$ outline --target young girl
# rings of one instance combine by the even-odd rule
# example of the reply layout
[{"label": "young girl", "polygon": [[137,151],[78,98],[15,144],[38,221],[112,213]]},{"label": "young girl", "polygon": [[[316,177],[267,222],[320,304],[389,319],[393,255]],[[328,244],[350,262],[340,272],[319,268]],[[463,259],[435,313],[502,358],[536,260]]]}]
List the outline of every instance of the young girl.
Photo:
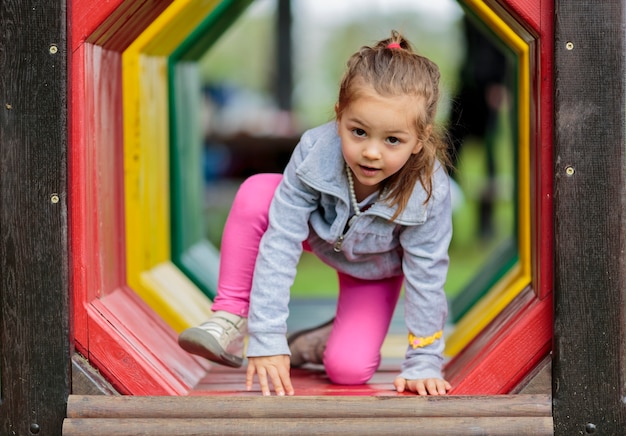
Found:
[{"label": "young girl", "polygon": [[[451,215],[449,181],[444,168],[446,147],[433,128],[439,94],[439,70],[433,62],[415,53],[407,40],[394,30],[391,37],[371,47],[363,47],[349,59],[335,108],[337,120],[304,133],[282,175],[257,174],[244,182],[237,193],[223,234],[218,291],[213,306],[214,314],[208,322],[181,332],[179,343],[185,350],[221,364],[237,367],[242,364],[241,350],[244,336],[248,332],[246,388],[250,390],[256,373],[263,395],[270,395],[270,382],[277,395],[294,395],[289,368],[309,362],[324,364],[329,380],[337,384],[364,384],[375,374],[381,359],[380,351],[404,282],[405,286],[405,320],[409,332],[406,358],[394,383],[397,392],[411,391],[421,395],[444,395],[452,386],[442,378],[443,329],[448,310],[443,288],[448,268],[448,248],[451,235]],[[286,338],[289,294],[303,248],[310,251],[338,271],[339,294],[335,319],[316,329]]]}]

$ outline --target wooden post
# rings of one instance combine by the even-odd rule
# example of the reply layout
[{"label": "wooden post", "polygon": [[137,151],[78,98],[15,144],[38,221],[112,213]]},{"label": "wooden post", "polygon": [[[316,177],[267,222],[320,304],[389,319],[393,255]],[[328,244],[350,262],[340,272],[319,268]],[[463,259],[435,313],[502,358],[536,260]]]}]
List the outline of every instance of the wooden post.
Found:
[{"label": "wooden post", "polygon": [[70,340],[68,308],[67,192],[67,114],[66,29],[65,0],[3,0],[0,4],[0,391],[0,435],[61,435],[70,383]]},{"label": "wooden post", "polygon": [[277,5],[276,18],[276,43],[275,47],[276,51],[275,92],[276,99],[279,109],[286,111],[291,111],[292,107],[292,92],[293,88],[292,67],[292,44],[291,35],[292,23],[291,0],[279,0]]},{"label": "wooden post", "polygon": [[610,0],[599,2],[556,0],[555,5],[555,273],[555,307],[553,393],[553,412],[556,435],[590,434],[621,435],[626,427],[625,385],[625,311],[626,257],[624,251],[626,241],[625,120],[625,52],[624,15],[626,6],[623,0]]}]

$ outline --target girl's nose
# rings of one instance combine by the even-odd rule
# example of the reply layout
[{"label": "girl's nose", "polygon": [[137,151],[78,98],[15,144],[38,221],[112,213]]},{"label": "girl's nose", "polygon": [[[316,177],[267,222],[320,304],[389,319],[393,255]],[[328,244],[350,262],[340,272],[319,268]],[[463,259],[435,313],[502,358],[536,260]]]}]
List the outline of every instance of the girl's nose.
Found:
[{"label": "girl's nose", "polygon": [[364,146],[362,153],[363,157],[364,157],[370,160],[375,160],[379,159],[381,155],[379,146],[376,141],[367,141]]}]

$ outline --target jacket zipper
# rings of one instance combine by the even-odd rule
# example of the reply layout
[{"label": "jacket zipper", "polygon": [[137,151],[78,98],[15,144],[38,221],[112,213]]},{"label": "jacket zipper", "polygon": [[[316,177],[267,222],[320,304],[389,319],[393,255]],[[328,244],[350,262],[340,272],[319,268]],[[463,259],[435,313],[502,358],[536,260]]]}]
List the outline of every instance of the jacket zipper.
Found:
[{"label": "jacket zipper", "polygon": [[[340,252],[345,237],[351,228],[351,220],[353,225],[359,217],[360,216],[354,215],[349,218],[344,228],[343,234],[338,238],[333,247],[334,252]],[[361,210],[361,216],[375,203],[371,203]]]},{"label": "jacket zipper", "polygon": [[354,220],[353,221],[352,223],[353,225],[357,218],[357,216],[349,217],[348,222],[347,222],[343,232],[334,244],[332,249],[336,252],[340,252],[342,247],[343,242],[345,237],[350,230],[351,226],[347,223],[350,223],[350,219]]},{"label": "jacket zipper", "polygon": [[345,234],[342,234],[339,238],[335,243],[333,247],[333,250],[336,252],[340,252],[343,242]]}]

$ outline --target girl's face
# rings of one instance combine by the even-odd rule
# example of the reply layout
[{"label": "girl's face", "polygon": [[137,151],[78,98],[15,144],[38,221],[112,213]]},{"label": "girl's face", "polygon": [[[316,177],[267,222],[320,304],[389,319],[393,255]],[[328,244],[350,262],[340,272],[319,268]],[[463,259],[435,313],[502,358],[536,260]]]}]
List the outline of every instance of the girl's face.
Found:
[{"label": "girl's face", "polygon": [[419,152],[422,146],[419,140],[414,121],[418,107],[415,96],[381,96],[369,87],[363,87],[360,91],[358,97],[345,108],[338,120],[338,132],[340,137],[343,156],[354,175],[354,187],[358,202],[380,188],[381,183],[402,168],[411,155]]}]

